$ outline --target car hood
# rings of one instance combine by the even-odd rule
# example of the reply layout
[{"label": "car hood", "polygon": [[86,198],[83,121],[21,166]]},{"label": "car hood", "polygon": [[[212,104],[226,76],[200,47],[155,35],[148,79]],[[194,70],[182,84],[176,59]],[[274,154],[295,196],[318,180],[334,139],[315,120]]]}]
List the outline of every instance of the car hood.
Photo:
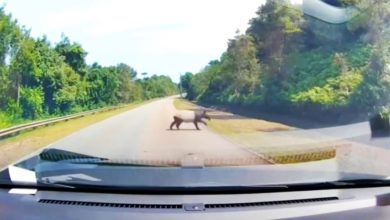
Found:
[{"label": "car hood", "polygon": [[366,179],[383,179],[387,177],[375,175],[364,175],[360,174],[334,171],[333,172],[314,169],[298,169],[297,167],[286,165],[266,165],[244,166],[220,166],[216,167],[198,166],[194,164],[190,166],[153,166],[140,163],[112,163],[111,160],[64,151],[60,151],[60,155],[55,149],[51,151],[53,157],[48,157],[44,154],[37,155],[27,159],[0,172],[0,183],[29,185],[34,184],[59,184],[73,186],[107,187],[118,188],[167,188],[171,187],[180,188],[195,188],[200,187],[207,188],[230,187],[253,187],[282,186],[294,184],[331,182],[343,180]]}]

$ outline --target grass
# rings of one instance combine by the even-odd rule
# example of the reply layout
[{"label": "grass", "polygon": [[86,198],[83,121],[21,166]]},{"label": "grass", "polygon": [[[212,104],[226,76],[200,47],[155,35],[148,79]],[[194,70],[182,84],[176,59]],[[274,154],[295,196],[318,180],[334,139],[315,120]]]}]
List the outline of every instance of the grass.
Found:
[{"label": "grass", "polygon": [[191,110],[198,109],[199,107],[199,106],[192,102],[186,100],[182,98],[176,98],[174,101],[174,105],[176,109],[183,110]]},{"label": "grass", "polygon": [[336,156],[336,149],[334,148],[332,149],[323,149],[307,150],[302,152],[296,151],[291,151],[272,153],[265,154],[265,158],[266,158],[275,163],[280,164],[285,164],[298,163],[316,161],[335,158]]},{"label": "grass", "polygon": [[217,119],[210,122],[210,126],[211,128],[219,133],[226,134],[244,133],[259,132],[265,132],[280,131],[292,129],[290,127],[277,123],[275,123],[263,120],[256,119],[242,118],[236,118],[238,119],[220,120]]},{"label": "grass", "polygon": [[105,112],[98,113],[80,118],[58,123],[50,126],[42,127],[8,138],[4,140],[0,141],[0,168],[12,163],[24,156],[32,153],[38,150],[43,147],[92,124],[106,119],[139,106],[140,105],[146,102],[138,102],[130,104],[125,107]]},{"label": "grass", "polygon": [[[208,123],[210,128],[215,132],[225,137],[235,143],[259,154],[263,155],[263,157],[276,164],[285,164],[298,163],[322,160],[335,158],[336,154],[336,147],[322,147],[308,149],[307,147],[290,147],[289,146],[281,147],[259,147],[263,145],[267,146],[267,143],[282,143],[286,141],[289,136],[283,135],[279,136],[271,135],[274,131],[286,131],[295,129],[283,124],[254,118],[250,118],[232,114],[228,112],[215,110],[210,110],[208,114],[211,116],[212,120]],[[192,110],[201,108],[201,107],[185,99],[178,98],[174,100],[174,106],[180,110]],[[291,142],[304,142],[315,143],[315,140],[310,138],[307,140],[301,137],[292,136]]]}]

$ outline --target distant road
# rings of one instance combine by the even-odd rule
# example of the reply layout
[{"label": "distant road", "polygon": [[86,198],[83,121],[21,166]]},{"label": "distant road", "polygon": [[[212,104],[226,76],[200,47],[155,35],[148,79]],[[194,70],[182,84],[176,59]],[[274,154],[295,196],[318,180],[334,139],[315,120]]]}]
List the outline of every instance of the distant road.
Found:
[{"label": "distant road", "polygon": [[185,124],[183,123],[180,130],[168,130],[169,126],[172,121],[172,116],[176,110],[173,104],[174,97],[169,97],[152,102],[118,115],[92,125],[58,141],[47,147],[56,148],[113,159],[133,159],[156,160],[179,160],[190,154],[194,154],[202,157],[206,159],[222,159],[227,160],[244,159],[246,158],[251,159],[256,158],[258,164],[268,164],[265,160],[261,159],[256,155],[244,149],[237,146],[218,135],[210,131],[202,125],[200,125],[201,131],[196,130],[193,124]]}]

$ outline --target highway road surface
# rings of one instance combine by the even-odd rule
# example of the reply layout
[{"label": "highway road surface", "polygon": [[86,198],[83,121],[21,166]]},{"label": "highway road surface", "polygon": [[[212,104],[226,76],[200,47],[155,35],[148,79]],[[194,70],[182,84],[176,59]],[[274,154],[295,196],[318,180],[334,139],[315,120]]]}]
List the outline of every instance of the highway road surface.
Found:
[{"label": "highway road surface", "polygon": [[169,126],[172,121],[173,114],[177,111],[173,104],[174,97],[169,97],[152,102],[97,123],[91,125],[56,142],[51,144],[47,147],[67,150],[80,153],[119,160],[129,160],[133,159],[142,160],[181,160],[187,156],[192,155],[207,160],[214,159],[215,161],[222,160],[246,160],[256,164],[267,164],[268,162],[262,159],[258,155],[237,146],[218,135],[207,129],[204,125],[200,125],[201,131],[196,130],[193,123],[182,124],[180,130],[169,130]]},{"label": "highway road surface", "polygon": [[[173,102],[174,98],[170,97],[157,100],[91,125],[45,147],[66,150],[84,154],[124,161],[143,160],[161,162],[174,161],[180,163],[184,158],[193,157],[204,159],[206,165],[252,165],[271,164],[261,156],[250,150],[251,148],[241,143],[219,135],[211,131],[200,123],[200,131],[196,130],[192,123],[182,125],[180,130],[169,130],[169,126],[176,111]],[[367,169],[368,171],[377,170],[382,173],[388,173],[387,159],[389,155],[387,138],[379,140],[374,145],[369,136],[369,128],[367,122],[327,128],[305,130],[299,129],[282,132],[276,132],[260,135],[254,135],[256,146],[269,147],[277,142],[274,135],[284,137],[287,141],[278,141],[284,145],[298,143],[301,137],[311,137],[313,143],[324,141],[341,140],[351,141],[359,145],[353,144],[350,153],[341,151],[335,159],[296,164],[293,166],[302,169],[327,170],[343,170],[356,172]],[[250,140],[249,135],[240,141]],[[373,164],[372,159],[378,162]]]}]

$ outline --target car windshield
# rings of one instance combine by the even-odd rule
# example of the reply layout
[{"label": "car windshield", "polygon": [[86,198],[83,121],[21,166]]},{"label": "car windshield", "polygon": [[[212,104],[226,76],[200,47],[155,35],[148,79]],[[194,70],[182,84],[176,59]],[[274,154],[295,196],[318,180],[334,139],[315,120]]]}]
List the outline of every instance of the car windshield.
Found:
[{"label": "car windshield", "polygon": [[[359,179],[386,179],[390,174],[390,3],[386,0],[222,0],[208,1],[204,0],[80,1],[38,1],[5,0],[0,5],[0,168],[13,179],[25,172],[42,184],[75,183],[85,186],[183,186],[252,186]],[[7,175],[0,175],[0,184]]]}]

